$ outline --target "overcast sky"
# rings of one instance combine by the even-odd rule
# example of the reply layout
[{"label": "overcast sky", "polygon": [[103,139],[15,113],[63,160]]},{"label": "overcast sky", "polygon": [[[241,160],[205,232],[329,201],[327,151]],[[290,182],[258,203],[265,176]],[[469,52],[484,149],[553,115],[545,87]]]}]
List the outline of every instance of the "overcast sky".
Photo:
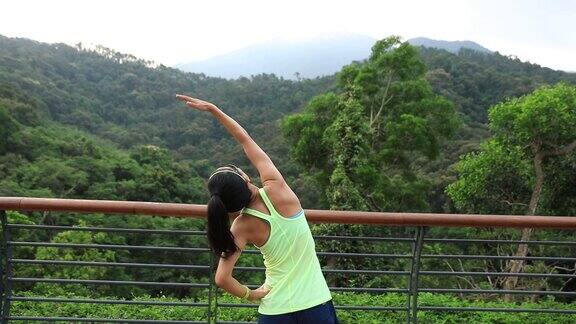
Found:
[{"label": "overcast sky", "polygon": [[197,1],[107,0],[56,0],[42,1],[20,0],[4,0],[0,6],[0,34],[11,37],[24,37],[45,42],[54,42],[99,44],[126,53],[168,65],[199,60],[277,38],[307,38],[326,33],[352,33],[381,38],[391,35],[398,35],[406,39],[420,36],[445,40],[472,40],[492,50],[555,69],[576,71],[576,0],[464,0],[456,1],[442,0],[426,1],[398,0],[392,1],[376,0],[372,1],[358,0],[339,1],[299,0],[282,1],[278,0],[257,1],[243,0],[228,1],[214,0]]}]

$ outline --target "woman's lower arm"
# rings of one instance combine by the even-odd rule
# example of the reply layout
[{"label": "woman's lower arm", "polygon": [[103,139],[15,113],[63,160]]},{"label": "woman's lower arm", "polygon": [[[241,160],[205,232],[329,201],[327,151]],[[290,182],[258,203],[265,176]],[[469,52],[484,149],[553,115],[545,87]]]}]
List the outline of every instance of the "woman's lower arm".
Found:
[{"label": "woman's lower arm", "polygon": [[246,296],[246,292],[250,289],[247,290],[247,286],[240,284],[236,279],[232,277],[228,277],[228,278],[217,280],[217,285],[229,293],[237,297],[242,298]]}]

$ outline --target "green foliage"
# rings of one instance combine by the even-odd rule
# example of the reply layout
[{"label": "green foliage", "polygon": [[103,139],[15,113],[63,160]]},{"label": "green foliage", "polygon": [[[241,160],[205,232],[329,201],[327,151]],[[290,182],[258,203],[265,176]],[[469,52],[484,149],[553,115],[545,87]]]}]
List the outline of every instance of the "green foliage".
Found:
[{"label": "green foliage", "polygon": [[[563,192],[562,198],[573,202],[572,185],[568,183],[574,179],[572,163],[574,159],[573,148],[561,154],[572,143],[576,142],[576,129],[572,126],[576,125],[576,87],[561,83],[552,87],[542,87],[531,94],[495,105],[490,111],[490,128],[494,137],[482,145],[480,152],[467,155],[456,165],[460,176],[458,181],[448,186],[447,191],[457,207],[467,212],[478,213],[525,214],[534,188],[535,178],[534,159],[536,155],[544,155],[544,197],[541,209],[547,213],[561,215],[574,215],[571,208],[558,208],[550,203],[558,199],[556,193]],[[558,168],[562,164],[567,168]]]},{"label": "green foliage", "polygon": [[498,53],[481,53],[473,50],[463,49],[456,55],[443,50],[420,47],[420,55],[428,67],[427,78],[435,90],[448,98],[456,104],[457,110],[463,114],[465,121],[475,123],[486,123],[488,119],[488,107],[492,106],[509,98],[523,96],[546,84],[555,84],[562,81],[576,85],[576,74],[557,71],[534,64],[520,61],[518,58],[505,56]]},{"label": "green foliage", "polygon": [[[176,306],[171,307],[161,306],[154,306],[59,303],[38,302],[34,303],[14,302],[13,316],[51,316],[101,318],[125,318],[155,320],[184,320],[199,321],[207,319],[207,311],[205,307]],[[535,313],[474,312],[470,311],[458,312],[420,311],[418,315],[419,321],[423,323],[501,323],[536,324],[553,322],[563,324],[573,323],[576,319],[576,315]],[[495,301],[485,301],[469,299],[463,299],[450,295],[442,295],[423,293],[419,295],[419,305],[424,306],[457,307],[532,308],[546,308],[576,310],[575,304],[561,304],[551,300],[534,303],[529,302],[518,304]],[[372,295],[366,294],[343,293],[333,295],[334,305],[393,307],[406,307],[406,296],[395,294]],[[337,310],[337,315],[341,323],[405,323],[406,311]],[[256,321],[258,316],[255,308],[247,308],[227,307],[218,309],[218,320],[229,321]],[[166,298],[137,298],[133,300],[146,301],[179,302],[208,302],[204,299],[182,299]],[[242,303],[239,299],[227,296],[219,296],[218,303]],[[67,298],[79,297],[73,294],[67,294]],[[25,294],[29,296],[37,296],[30,294]]]},{"label": "green foliage", "polygon": [[[374,45],[370,58],[365,62],[352,64],[343,68],[338,75],[339,93],[330,92],[313,98],[302,113],[283,119],[283,132],[292,147],[292,156],[316,181],[331,209],[342,210],[406,211],[427,209],[426,192],[429,187],[427,181],[417,176],[410,165],[414,156],[423,156],[427,159],[438,157],[440,140],[451,135],[457,124],[452,104],[442,97],[435,95],[424,77],[425,67],[415,48],[392,37],[378,42]],[[377,235],[394,232],[379,228],[344,225],[321,225],[313,228],[318,235],[345,234],[354,236]],[[317,246],[322,250],[344,252],[394,252],[386,248],[363,242],[338,242],[320,241]],[[393,266],[390,262],[365,259],[327,258],[326,266],[341,269],[376,269]],[[351,279],[344,275],[335,275],[328,278],[332,285],[361,286],[395,285],[399,284],[367,277]]]},{"label": "green foliage", "polygon": [[0,154],[5,154],[8,152],[9,148],[14,143],[10,143],[13,141],[13,134],[17,131],[19,127],[18,123],[14,120],[5,107],[0,102]]},{"label": "green foliage", "polygon": [[[33,127],[16,122],[13,110],[4,109],[0,100],[0,114],[1,130],[10,133],[2,137],[0,145],[0,195],[9,196],[35,196],[46,197],[160,201],[187,202],[203,200],[206,196],[202,179],[189,163],[175,161],[169,151],[153,146],[136,146],[130,156],[113,145],[78,130],[44,121]],[[4,89],[4,95],[8,98],[19,97],[14,90]],[[18,105],[25,103],[11,100],[10,105]]]},{"label": "green foliage", "polygon": [[527,151],[533,149],[532,145],[539,145],[541,150],[555,150],[571,143],[576,140],[576,110],[576,87],[563,83],[552,86],[545,86],[536,90],[531,94],[499,104],[491,108],[489,117],[491,130],[497,138],[505,144],[510,145],[528,146]]},{"label": "green foliage", "polygon": [[[448,190],[455,192],[454,204],[469,212],[522,213],[533,179],[523,140],[539,135],[551,143],[567,144],[573,130],[573,103],[565,106],[559,98],[571,98],[573,91],[568,85],[555,87],[554,94],[543,90],[536,98],[510,101],[490,118],[502,136],[479,146],[480,141],[488,137],[486,108],[510,97],[525,95],[542,85],[563,81],[576,84],[576,75],[555,71],[499,55],[481,54],[464,50],[457,55],[434,49],[415,49],[391,37],[376,44],[369,59],[343,68],[337,76],[294,82],[268,75],[227,80],[186,73],[102,48],[91,50],[59,44],[50,45],[0,36],[0,196],[19,196],[205,203],[204,179],[218,163],[233,162],[253,172],[240,149],[216,121],[180,106],[172,96],[180,91],[211,100],[239,121],[271,156],[307,208],[325,208],[404,211],[453,211],[443,195],[445,186],[457,179],[452,165],[461,155],[469,153],[457,168],[462,178]],[[10,223],[169,229],[204,230],[204,221],[173,218],[9,212]],[[205,272],[164,269],[113,268],[104,274],[104,268],[88,267],[84,276],[78,267],[18,266],[16,270],[23,276],[83,277],[153,281],[209,282]],[[172,246],[207,246],[204,237],[183,235],[95,234],[72,232],[14,230],[19,241],[62,242]],[[209,264],[209,256],[197,253],[161,253],[146,251],[115,251],[113,255],[97,250],[58,250],[18,247],[19,259],[48,258],[114,260],[118,262]],[[546,160],[547,181],[542,197],[541,214],[576,215],[576,156],[572,155]],[[52,296],[71,294],[125,298],[156,296],[190,297],[202,300],[205,290],[108,287],[91,290],[79,286],[14,284],[18,294],[33,290]],[[61,309],[63,314],[126,317],[200,318],[204,313],[185,306],[169,314],[163,307],[144,307],[38,303],[48,316]],[[458,322],[459,317],[474,322],[549,322],[552,315],[544,315],[454,314],[428,312],[422,321]],[[319,250],[347,252],[409,253],[409,247],[400,244],[326,241],[318,242]],[[321,259],[324,265],[346,269],[410,269],[406,260],[340,258],[340,265],[329,259]],[[393,276],[326,276],[350,287],[407,287],[406,280]],[[412,234],[409,230],[355,226],[318,226],[313,229],[317,234],[376,235]],[[428,244],[428,253],[479,254],[513,253],[512,249],[492,246],[452,246]],[[519,239],[514,231],[437,229],[439,237]],[[386,312],[372,318],[369,312],[339,312],[350,321],[383,322],[399,313]],[[403,305],[402,297],[387,295],[377,296],[361,295],[358,304]],[[542,246],[532,250],[540,255],[573,256],[574,250]],[[444,288],[470,284],[464,281],[449,282],[438,277],[421,279],[432,287]],[[525,286],[561,288],[563,280],[526,280]],[[255,319],[253,310],[221,312],[225,319]],[[448,271],[463,264],[426,259],[425,266]],[[481,271],[498,269],[498,264],[469,261],[464,266]],[[537,239],[573,239],[570,232],[542,232]],[[241,266],[263,266],[260,256],[247,254],[240,261]],[[262,274],[249,272],[238,277],[243,282],[262,283]],[[453,141],[441,141],[453,134],[456,121],[454,107],[464,122]],[[527,271],[540,271],[549,264],[529,263]],[[438,305],[460,305],[457,301],[438,297]],[[18,304],[12,309],[35,309],[32,303]],[[511,116],[512,105],[522,106],[522,114]],[[355,296],[336,295],[342,299],[354,304]],[[291,147],[295,163],[287,158]],[[546,149],[554,149],[554,144],[545,144]],[[285,138],[280,135],[280,119]],[[486,281],[472,283],[483,287]]]},{"label": "green foliage", "polygon": [[[494,137],[484,144],[480,153],[467,155],[456,166],[461,175],[458,181],[448,186],[447,193],[455,202],[456,206],[467,212],[534,215],[543,211],[551,214],[562,215],[575,209],[561,209],[549,203],[555,200],[555,193],[573,194],[573,184],[574,174],[567,173],[563,170],[550,168],[556,166],[572,162],[576,143],[576,132],[573,127],[576,120],[576,87],[560,83],[553,87],[543,87],[524,97],[509,100],[493,107],[490,111],[490,126]],[[545,264],[529,261],[526,270],[547,268],[556,269],[555,265]],[[523,262],[511,261],[504,271],[517,272],[522,270]],[[507,279],[503,285],[505,289],[513,289],[517,284],[515,280]],[[529,240],[531,231],[523,228],[522,240]],[[520,246],[515,255],[526,256],[528,251]],[[532,281],[526,285],[539,287],[546,283]],[[574,195],[561,197],[574,202]],[[552,185],[565,185],[568,189]],[[569,167],[570,172],[575,169]]]},{"label": "green foliage", "polygon": [[297,162],[311,171],[326,194],[331,208],[339,209],[384,210],[425,210],[427,206],[424,192],[425,182],[418,178],[411,168],[411,159],[420,154],[431,160],[439,155],[439,140],[451,136],[458,124],[452,104],[447,100],[435,94],[424,77],[425,67],[415,48],[406,43],[401,43],[397,37],[391,37],[375,43],[368,61],[361,63],[354,63],[343,68],[338,75],[339,94],[330,93],[313,98],[302,114],[290,116],[283,121],[283,133],[292,146],[292,154]]},{"label": "green foliage", "polygon": [[457,208],[467,213],[494,214],[525,214],[527,205],[532,191],[530,185],[533,180],[532,166],[528,157],[518,146],[505,146],[495,140],[491,140],[482,144],[480,152],[472,153],[465,155],[456,167],[459,176],[459,180],[447,186],[447,193],[454,202]]},{"label": "green foliage", "polygon": [[[419,119],[403,120],[404,129],[413,125],[419,127],[414,141],[423,144],[416,155],[408,153],[403,159],[390,155],[397,162],[415,162],[414,168],[428,175],[426,181],[420,173],[418,181],[410,181],[401,175],[389,174],[391,181],[385,194],[392,207],[378,206],[389,211],[400,203],[402,210],[425,210],[428,204],[436,211],[450,209],[443,196],[444,186],[456,177],[450,166],[457,161],[458,156],[478,148],[478,141],[486,137],[483,125],[488,107],[508,97],[526,94],[541,85],[561,81],[576,82],[575,75],[544,68],[497,54],[484,54],[464,50],[456,55],[441,50],[420,48],[416,57],[412,47],[398,45],[398,38],[391,38],[379,44],[369,62],[353,64],[343,69],[337,90],[334,76],[297,82],[280,79],[271,74],[228,80],[181,72],[164,66],[155,67],[149,62],[104,48],[87,49],[81,45],[71,47],[64,44],[49,45],[22,39],[13,39],[0,36],[0,107],[6,108],[12,120],[24,126],[42,127],[9,137],[0,136],[0,146],[8,144],[11,148],[7,155],[0,154],[0,179],[4,179],[4,171],[20,164],[20,155],[30,159],[61,150],[40,137],[50,120],[50,135],[72,132],[70,126],[97,136],[91,138],[96,147],[102,146],[102,138],[123,149],[149,145],[168,149],[176,161],[187,160],[200,176],[205,177],[216,164],[232,162],[253,172],[240,149],[219,125],[205,116],[185,109],[172,99],[175,92],[190,93],[213,101],[240,121],[277,164],[296,191],[305,206],[316,208],[329,208],[326,195],[318,191],[316,185],[327,186],[331,175],[314,172],[315,178],[305,174],[288,157],[289,144],[281,137],[278,120],[300,110],[313,96],[332,90],[342,91],[344,83],[353,81],[364,89],[363,105],[372,98],[376,104],[388,71],[397,71],[398,79],[407,80],[423,72],[435,92],[455,102],[456,109],[467,124],[457,132],[458,141],[450,142],[435,150],[436,145],[423,145],[432,138],[421,137],[427,132]],[[73,187],[63,186],[61,192],[53,192],[48,188],[20,188],[18,179],[10,179],[3,182],[4,195],[61,196]],[[77,196],[107,199],[123,199],[128,195],[116,194],[109,186],[87,182],[95,192]],[[398,83],[409,97],[426,90],[423,81]],[[328,156],[325,151],[316,155],[310,149],[303,159],[325,161]],[[133,192],[138,189],[133,182],[127,180],[117,185],[119,190]],[[166,192],[152,195],[153,186],[146,186],[147,198],[165,200]],[[87,133],[73,133],[70,140],[73,144]],[[394,146],[406,144],[407,138],[396,137]],[[431,128],[451,127],[451,123],[437,122]],[[416,106],[401,109],[426,108],[423,100]],[[439,153],[439,159],[432,161],[426,157]],[[9,154],[18,146],[21,153],[15,156]],[[329,121],[335,118],[332,112],[325,117]],[[322,136],[307,136],[318,141]],[[310,144],[325,147],[313,140]],[[436,109],[446,106],[437,103]],[[75,197],[74,192],[65,197]]]},{"label": "green foliage", "polygon": [[[206,195],[198,195],[198,189],[189,189],[183,184],[190,180],[193,188],[204,178],[219,164],[233,163],[255,173],[239,147],[221,126],[208,116],[188,109],[174,99],[175,93],[186,93],[213,101],[242,124],[266,151],[278,165],[306,205],[322,207],[322,202],[315,198],[314,191],[307,177],[300,176],[295,164],[287,158],[288,148],[281,137],[277,123],[280,118],[297,110],[314,95],[332,87],[334,76],[296,82],[265,74],[236,80],[228,80],[183,72],[163,66],[154,66],[149,62],[105,48],[87,49],[80,44],[75,47],[59,44],[49,45],[22,39],[13,39],[0,36],[0,107],[6,107],[12,120],[26,126],[40,127],[14,134],[14,138],[0,136],[0,161],[3,157],[2,145],[12,146],[8,153],[18,149],[27,160],[60,152],[59,145],[49,147],[45,137],[63,138],[65,133],[72,135],[70,140],[73,145],[86,136],[95,147],[110,146],[126,150],[152,145],[168,151],[183,173],[189,171],[190,176],[182,177],[182,173],[172,169],[164,174],[156,174],[152,167],[138,174],[149,184],[138,187],[138,180],[132,178],[103,183],[82,182],[92,192],[76,194],[75,189],[65,197],[167,201],[183,201],[205,202]],[[21,188],[18,179],[7,179],[0,186],[1,195],[52,196],[62,197],[73,187],[67,186],[56,192],[47,188]],[[182,179],[168,189],[163,189],[157,184],[165,181],[170,182],[173,176]],[[122,169],[125,164],[132,165],[133,162],[124,160],[117,167]],[[50,134],[39,135],[51,128]],[[4,168],[0,166],[0,179],[4,179],[1,173]],[[186,163],[196,171],[187,170]],[[9,156],[13,160],[21,156]],[[4,131],[10,128],[0,127]]]},{"label": "green foliage", "polygon": [[341,210],[367,210],[367,205],[358,187],[362,185],[361,176],[365,173],[373,173],[373,169],[368,163],[369,145],[365,139],[370,135],[370,130],[362,113],[362,106],[351,97],[349,100],[342,104],[339,114],[330,126],[326,130],[326,143],[332,150],[331,154],[334,158],[331,162],[334,166],[329,181],[329,188],[327,191],[328,198],[331,208]]},{"label": "green foliage", "polygon": [[[39,260],[84,261],[103,262],[117,262],[116,252],[112,250],[84,249],[66,249],[51,247],[41,247],[36,250],[34,259]],[[50,266],[45,268],[37,267],[35,269],[27,268],[23,273],[30,274],[35,274],[32,277],[42,276],[46,278],[79,279],[106,280],[117,270],[101,267],[75,266],[64,266]],[[55,243],[97,244],[101,244],[108,241],[107,233],[93,233],[81,231],[65,231],[57,234],[50,242]],[[99,287],[95,289],[81,285],[72,284],[59,286],[58,289],[67,292],[74,293],[79,296],[94,297],[112,294],[107,287]],[[40,283],[35,285],[33,291],[39,294],[45,294],[51,290],[53,285],[49,284]],[[85,222],[80,222],[79,226],[86,226]],[[114,277],[118,277],[116,273]]]}]

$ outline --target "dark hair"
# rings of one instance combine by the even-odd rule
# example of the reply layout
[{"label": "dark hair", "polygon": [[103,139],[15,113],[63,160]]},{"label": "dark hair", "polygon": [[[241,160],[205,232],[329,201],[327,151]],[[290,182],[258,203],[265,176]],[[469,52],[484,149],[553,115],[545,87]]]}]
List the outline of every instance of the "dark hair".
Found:
[{"label": "dark hair", "polygon": [[239,250],[234,241],[234,237],[230,230],[230,223],[228,213],[238,211],[249,204],[251,193],[246,182],[239,173],[234,172],[230,170],[223,171],[219,170],[211,176],[208,182],[208,189],[211,196],[208,205],[208,225],[207,234],[210,247],[215,254],[220,257],[225,258]]}]

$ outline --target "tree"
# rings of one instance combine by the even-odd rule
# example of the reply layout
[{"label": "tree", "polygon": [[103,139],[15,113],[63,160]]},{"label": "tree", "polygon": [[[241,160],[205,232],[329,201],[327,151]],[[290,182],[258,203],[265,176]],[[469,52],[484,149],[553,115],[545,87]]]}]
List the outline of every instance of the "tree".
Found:
[{"label": "tree", "polygon": [[17,131],[19,127],[17,122],[13,119],[5,108],[0,104],[0,155],[6,154],[9,150],[11,144],[12,138],[12,134]]},{"label": "tree", "polygon": [[[544,192],[549,201],[553,201],[552,192],[568,192],[564,188],[545,187],[549,185],[570,183],[562,179],[573,178],[574,174],[568,174],[557,168],[547,168],[554,163],[562,163],[562,159],[571,159],[576,147],[576,87],[561,83],[553,86],[545,86],[528,95],[498,104],[490,109],[489,116],[493,138],[482,146],[482,152],[466,155],[457,166],[461,178],[447,188],[447,192],[458,207],[470,212],[524,213],[528,215],[536,215],[540,208],[541,198]],[[507,266],[507,271],[514,273],[522,272],[525,260],[511,260]],[[515,289],[519,277],[507,277],[504,282],[504,289]],[[528,244],[520,244],[514,256],[525,257],[528,253]],[[528,241],[533,233],[531,228],[522,229],[521,241]],[[554,213],[554,206],[547,205],[543,209]]]},{"label": "tree", "polygon": [[[434,94],[425,77],[425,68],[415,48],[394,36],[377,42],[373,47],[371,56],[366,62],[354,63],[343,68],[338,75],[338,93],[330,92],[317,96],[310,101],[302,113],[284,118],[282,127],[284,134],[292,148],[292,157],[312,175],[322,190],[330,208],[340,210],[423,210],[427,208],[426,195],[426,181],[418,177],[410,165],[414,156],[424,156],[431,159],[439,155],[439,139],[451,135],[457,124],[453,106],[448,100]],[[383,228],[345,225],[320,225],[313,228],[316,234],[361,236],[382,234]],[[389,247],[378,246],[362,241],[339,242],[323,241],[318,244],[324,249],[332,251],[369,253],[377,248],[383,253],[392,252]],[[362,260],[341,258],[338,268],[351,269],[383,268],[389,266],[388,261]],[[381,282],[387,279],[361,278],[352,282],[343,274],[329,279],[332,285],[338,282],[347,286],[398,285],[398,282]],[[336,267],[336,258],[328,258],[327,267]]]},{"label": "tree", "polygon": [[438,156],[440,139],[450,136],[458,126],[452,103],[434,93],[425,78],[425,66],[414,47],[400,41],[398,37],[389,37],[373,45],[371,57],[366,61],[345,66],[338,76],[339,93],[327,93],[316,97],[310,101],[303,113],[290,116],[283,120],[283,133],[292,146],[292,155],[299,164],[309,169],[325,192],[331,208],[374,210],[425,210],[427,206],[425,194],[426,190],[425,182],[412,170],[411,163],[416,155],[432,159]]}]

